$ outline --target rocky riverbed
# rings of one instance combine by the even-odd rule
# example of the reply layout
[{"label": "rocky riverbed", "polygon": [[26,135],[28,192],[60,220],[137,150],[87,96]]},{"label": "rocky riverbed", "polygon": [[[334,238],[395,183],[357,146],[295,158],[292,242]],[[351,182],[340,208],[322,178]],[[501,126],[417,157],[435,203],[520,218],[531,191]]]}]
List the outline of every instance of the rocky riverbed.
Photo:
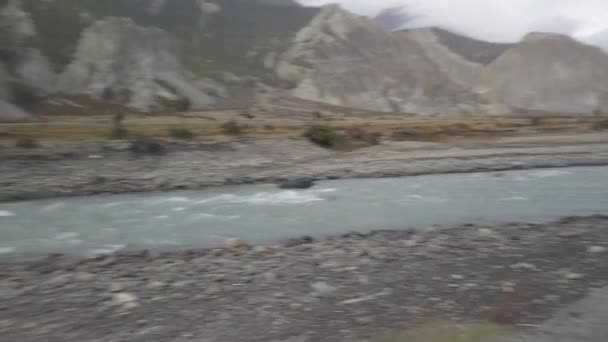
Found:
[{"label": "rocky riverbed", "polygon": [[251,246],[237,239],[227,240],[225,248],[161,253],[150,251],[115,255],[80,261],[68,260],[56,255],[35,263],[0,263],[0,335],[5,342],[80,341],[353,341],[378,335],[387,330],[406,328],[418,323],[445,319],[462,322],[489,319],[500,323],[521,326],[537,323],[550,316],[554,309],[584,296],[590,289],[608,285],[608,216],[569,218],[544,224],[513,223],[496,226],[468,225],[424,231],[380,231],[368,234],[353,233],[315,241],[308,237],[266,246]]},{"label": "rocky riverbed", "polygon": [[253,140],[229,143],[163,142],[162,153],[143,153],[128,142],[95,142],[50,146],[34,149],[0,148],[0,201],[9,201],[64,196],[147,191],[162,191],[182,189],[195,189],[228,184],[273,183],[293,179],[325,179],[402,176],[438,173],[469,172],[568,166],[608,165],[608,137],[604,134],[504,138],[491,141],[436,143],[406,142],[386,142],[381,145],[349,152],[340,152],[323,149],[303,140]]}]

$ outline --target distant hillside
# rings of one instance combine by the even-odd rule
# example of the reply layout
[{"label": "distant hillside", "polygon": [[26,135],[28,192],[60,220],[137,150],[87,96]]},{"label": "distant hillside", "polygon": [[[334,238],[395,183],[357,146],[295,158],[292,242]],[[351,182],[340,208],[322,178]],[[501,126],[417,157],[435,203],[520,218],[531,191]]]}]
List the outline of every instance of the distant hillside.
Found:
[{"label": "distant hillside", "polygon": [[[414,18],[403,8],[388,9],[372,19],[353,14],[336,5],[303,7],[290,0],[0,0],[0,120],[20,120],[28,118],[28,111],[37,113],[60,112],[67,106],[87,112],[81,108],[129,108],[143,112],[171,112],[219,108],[241,108],[270,102],[277,98],[294,103],[321,103],[370,111],[441,115],[478,114],[509,114],[513,108],[562,113],[608,113],[608,55],[599,49],[559,35],[535,34],[516,44],[502,44],[481,41],[438,28],[389,31]],[[597,35],[599,42],[606,35]]]},{"label": "distant hillside", "polygon": [[[305,8],[298,6],[291,0],[220,0],[216,1],[184,0],[175,1],[127,0],[57,0],[53,1],[23,0],[23,10],[30,14],[35,25],[37,34],[33,39],[32,44],[51,60],[58,69],[65,66],[71,59],[81,34],[86,27],[97,20],[112,16],[130,18],[137,24],[142,26],[157,27],[167,31],[180,41],[184,59],[193,66],[195,71],[216,73],[226,69],[235,72],[246,72],[259,73],[259,66],[264,53],[277,49],[308,22],[319,11],[314,8]],[[261,56],[257,59],[248,57],[256,54]]]},{"label": "distant hillside", "polygon": [[434,28],[432,29],[442,43],[454,52],[471,61],[486,65],[490,63],[515,44],[495,43],[479,40],[452,32],[441,28]]}]

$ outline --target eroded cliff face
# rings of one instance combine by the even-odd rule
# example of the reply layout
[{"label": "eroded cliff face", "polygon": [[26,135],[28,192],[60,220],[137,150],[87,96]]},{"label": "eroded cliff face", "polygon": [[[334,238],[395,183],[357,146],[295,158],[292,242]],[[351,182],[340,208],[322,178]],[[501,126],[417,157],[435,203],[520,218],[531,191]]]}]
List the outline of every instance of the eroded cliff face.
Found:
[{"label": "eroded cliff face", "polygon": [[394,34],[386,31],[369,19],[359,17],[333,5],[324,8],[309,25],[300,31],[294,40],[292,47],[283,55],[276,69],[278,77],[292,86],[291,94],[299,98],[350,107],[362,108],[373,111],[399,112],[427,114],[462,114],[494,111],[491,101],[482,94],[472,91],[467,85],[456,82],[436,63],[427,54],[417,41],[403,34]]},{"label": "eroded cliff face", "polygon": [[608,113],[608,55],[597,47],[584,44],[566,36],[555,34],[533,33],[510,49],[488,66],[489,82],[498,99],[513,107],[561,113]]},{"label": "eroded cliff face", "polygon": [[97,99],[101,99],[124,104],[143,111],[171,107],[171,102],[178,106],[188,103],[190,108],[207,108],[213,106],[223,87],[209,80],[195,78],[181,63],[177,54],[177,47],[172,37],[160,29],[136,25],[130,18],[108,18],[97,22],[83,32],[74,59],[59,76],[56,91],[68,94],[85,94]]}]

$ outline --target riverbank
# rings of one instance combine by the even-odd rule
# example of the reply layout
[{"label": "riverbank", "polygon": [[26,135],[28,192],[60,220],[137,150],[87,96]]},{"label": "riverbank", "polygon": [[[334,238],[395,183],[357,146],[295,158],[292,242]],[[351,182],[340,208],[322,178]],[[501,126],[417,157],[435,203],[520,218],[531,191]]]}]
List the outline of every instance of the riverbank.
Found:
[{"label": "riverbank", "polygon": [[237,240],[228,240],[226,248],[207,250],[187,250],[173,253],[137,252],[74,262],[56,256],[34,263],[0,263],[0,334],[6,342],[78,341],[352,341],[430,321],[443,320],[467,322],[487,319],[520,327],[538,323],[549,317],[555,309],[582,297],[591,289],[608,285],[608,216],[563,219],[543,224],[507,224],[496,226],[464,226],[420,232],[408,231],[380,231],[368,234],[353,233],[315,241],[305,238],[274,245],[250,247]]},{"label": "riverbank", "polygon": [[128,142],[93,142],[74,144],[60,144],[34,149],[3,148],[0,152],[0,201],[15,201],[54,197],[115,193],[200,189],[223,185],[281,182],[290,179],[329,179],[390,177],[442,173],[475,172],[554,167],[608,165],[608,136],[601,133],[587,134],[526,136],[479,140],[455,140],[447,142],[408,142],[388,141],[380,145],[348,152],[326,150],[300,139],[246,140],[225,143],[167,142],[163,154],[133,154]]}]

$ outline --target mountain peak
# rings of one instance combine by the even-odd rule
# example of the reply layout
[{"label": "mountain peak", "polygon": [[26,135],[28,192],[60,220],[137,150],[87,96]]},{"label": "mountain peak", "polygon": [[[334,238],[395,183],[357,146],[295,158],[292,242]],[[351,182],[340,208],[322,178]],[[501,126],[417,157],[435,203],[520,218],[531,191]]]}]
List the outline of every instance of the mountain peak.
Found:
[{"label": "mountain peak", "polygon": [[549,39],[553,40],[574,41],[574,39],[568,35],[556,33],[548,32],[531,32],[524,36],[523,41],[549,40]]},{"label": "mountain peak", "polygon": [[374,21],[387,30],[392,31],[404,28],[407,24],[409,22],[416,18],[416,16],[410,13],[406,6],[396,6],[394,7],[390,7],[385,9],[380,12],[374,17]]}]

